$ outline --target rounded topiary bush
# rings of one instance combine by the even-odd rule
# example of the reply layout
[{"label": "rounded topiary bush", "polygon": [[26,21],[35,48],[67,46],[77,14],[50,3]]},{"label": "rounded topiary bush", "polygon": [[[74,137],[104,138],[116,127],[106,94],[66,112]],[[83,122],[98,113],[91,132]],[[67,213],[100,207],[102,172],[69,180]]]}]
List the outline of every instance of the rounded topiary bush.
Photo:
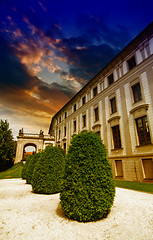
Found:
[{"label": "rounded topiary bush", "polygon": [[26,172],[26,182],[29,184],[31,184],[32,177],[34,169],[39,158],[41,154],[42,153],[34,153],[36,154],[32,155],[30,162],[28,164]]},{"label": "rounded topiary bush", "polygon": [[107,217],[113,203],[115,192],[115,188],[113,176],[111,166],[107,158],[107,154],[105,146],[102,142],[99,136],[92,132],[83,132],[73,137],[66,158],[65,171],[64,178],[60,194],[62,208],[67,216],[75,220],[84,222],[91,221],[95,221]]},{"label": "rounded topiary bush", "polygon": [[26,179],[27,175],[27,170],[29,162],[31,161],[32,155],[29,155],[28,158],[27,158],[25,163],[23,167],[21,175],[22,179]]},{"label": "rounded topiary bush", "polygon": [[59,192],[61,188],[61,184],[64,172],[65,163],[65,159],[61,151],[58,147],[48,146],[46,148],[41,154],[38,161],[37,162],[33,172],[32,180],[31,182],[32,188],[35,193],[50,194],[58,193]]}]

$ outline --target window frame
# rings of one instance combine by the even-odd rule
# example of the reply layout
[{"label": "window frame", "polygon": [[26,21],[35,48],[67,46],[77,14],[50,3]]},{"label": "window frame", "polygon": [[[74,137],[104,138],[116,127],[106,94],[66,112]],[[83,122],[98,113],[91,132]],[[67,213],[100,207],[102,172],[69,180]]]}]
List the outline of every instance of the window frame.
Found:
[{"label": "window frame", "polygon": [[76,110],[76,104],[74,104],[73,109],[74,113]]},{"label": "window frame", "polygon": [[142,94],[140,82],[139,82],[135,83],[135,84],[131,86],[132,90],[133,98],[134,103],[136,103],[142,100]]},{"label": "window frame", "polygon": [[[135,119],[137,132],[139,142],[139,146],[143,146],[151,144],[151,136],[148,122],[147,115],[145,115],[141,117]],[[139,119],[142,122],[138,123]],[[138,126],[138,124],[140,124],[143,126]],[[148,132],[148,137],[147,135]],[[142,131],[141,129],[142,127]]]},{"label": "window frame", "polygon": [[[123,170],[123,161],[121,160],[115,160],[115,177],[123,178],[124,175]],[[122,174],[119,174],[120,173]]]},{"label": "window frame", "polygon": [[67,117],[67,110],[65,113],[65,120]]},{"label": "window frame", "polygon": [[63,148],[66,153],[66,141],[63,145]]},{"label": "window frame", "polygon": [[112,114],[117,112],[117,106],[116,101],[116,97],[115,96],[110,99],[111,113]]},{"label": "window frame", "polygon": [[121,137],[119,124],[112,127],[112,132],[114,147],[114,149],[121,149],[122,148],[121,141]]},{"label": "window frame", "polygon": [[73,132],[76,132],[76,120],[74,120],[73,123]]},{"label": "window frame", "polygon": [[82,117],[82,127],[85,128],[86,126],[86,115],[85,113]]},{"label": "window frame", "polygon": [[99,121],[99,110],[98,105],[95,109],[94,107],[94,118],[95,122]]},{"label": "window frame", "polygon": [[98,89],[96,85],[93,89],[93,97],[96,97],[98,93]]},{"label": "window frame", "polygon": [[64,126],[64,137],[66,137],[66,135],[67,131],[66,126]]},{"label": "window frame", "polygon": [[86,102],[86,97],[85,95],[82,99],[82,104],[83,106]]},{"label": "window frame", "polygon": [[134,54],[132,57],[130,57],[127,61],[128,69],[129,71],[133,69],[137,64],[136,62],[136,58]]},{"label": "window frame", "polygon": [[62,138],[61,137],[61,130],[59,129],[58,135],[58,139]]},{"label": "window frame", "polygon": [[113,82],[114,84],[114,76],[113,72],[107,77],[108,81],[108,86],[110,86]]}]

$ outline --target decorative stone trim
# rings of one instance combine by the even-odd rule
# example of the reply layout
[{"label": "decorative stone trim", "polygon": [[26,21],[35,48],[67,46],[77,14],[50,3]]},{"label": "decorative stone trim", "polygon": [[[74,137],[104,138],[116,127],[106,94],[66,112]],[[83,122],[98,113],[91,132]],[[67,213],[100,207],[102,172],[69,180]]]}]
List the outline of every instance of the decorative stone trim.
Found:
[{"label": "decorative stone trim", "polygon": [[134,118],[138,118],[142,116],[146,115],[147,111],[149,107],[149,104],[144,104],[146,103],[139,105],[132,108],[130,112],[130,114],[132,114]]},{"label": "decorative stone trim", "polygon": [[133,108],[132,109],[130,112],[130,114],[132,114],[136,111],[142,109],[148,110],[149,104],[144,104],[146,103],[139,105]]},{"label": "decorative stone trim", "polygon": [[61,140],[64,142],[66,142],[67,138],[65,137]]},{"label": "decorative stone trim", "polygon": [[119,153],[124,149],[122,147],[120,148],[111,149],[111,151],[113,151],[117,153]]},{"label": "decorative stone trim", "polygon": [[93,131],[95,132],[99,132],[101,129],[101,124],[99,123],[95,124],[92,126]]},{"label": "decorative stone trim", "polygon": [[87,128],[83,128],[81,132],[87,132]]},{"label": "decorative stone trim", "polygon": [[118,116],[114,116],[108,119],[108,123],[113,122],[111,121],[116,121],[117,120],[118,122],[121,117],[121,116],[116,115]]},{"label": "decorative stone trim", "polygon": [[92,129],[99,128],[101,127],[101,124],[96,124],[92,126]]},{"label": "decorative stone trim", "polygon": [[107,121],[110,125],[110,127],[112,127],[118,125],[119,125],[119,121],[121,117],[122,116],[116,115],[112,117],[107,120]]}]

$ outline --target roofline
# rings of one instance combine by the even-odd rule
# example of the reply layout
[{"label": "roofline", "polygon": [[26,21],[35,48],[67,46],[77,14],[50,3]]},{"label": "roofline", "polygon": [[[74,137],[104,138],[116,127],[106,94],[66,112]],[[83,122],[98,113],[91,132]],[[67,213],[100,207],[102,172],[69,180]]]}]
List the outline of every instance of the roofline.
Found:
[{"label": "roofline", "polygon": [[153,35],[153,20],[149,25],[136,36],[133,40],[128,43],[128,45],[126,45],[126,47],[121,50],[111,61],[102,68],[103,69],[99,71],[90,81],[85,84],[83,88],[82,88],[67,102],[53,117],[51,121],[50,127],[49,129],[49,133],[52,125],[53,120],[58,114],[60,112],[72,101],[76,98],[76,96],[80,94],[95,78],[101,73],[108,68],[108,66],[114,63],[117,58],[121,58],[121,57],[124,53],[129,47],[140,39],[140,37],[145,37],[147,34],[147,32],[149,37],[152,34],[150,33],[151,31]]}]

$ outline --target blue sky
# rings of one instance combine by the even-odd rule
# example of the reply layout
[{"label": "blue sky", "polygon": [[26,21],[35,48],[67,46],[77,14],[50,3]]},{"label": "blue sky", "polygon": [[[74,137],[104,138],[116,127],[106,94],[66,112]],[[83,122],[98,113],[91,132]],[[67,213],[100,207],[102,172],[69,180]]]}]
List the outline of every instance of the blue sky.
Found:
[{"label": "blue sky", "polygon": [[153,20],[152,14],[153,2],[149,0],[145,5],[143,1],[107,1],[103,2],[98,0],[92,1],[41,0],[28,0],[24,1],[18,0],[1,0],[0,3],[0,104],[0,113],[1,119],[8,119],[15,138],[19,129],[23,127],[26,132],[37,133],[41,128],[47,134],[52,116],[79,90],[91,79],[117,54],[138,34]]}]

